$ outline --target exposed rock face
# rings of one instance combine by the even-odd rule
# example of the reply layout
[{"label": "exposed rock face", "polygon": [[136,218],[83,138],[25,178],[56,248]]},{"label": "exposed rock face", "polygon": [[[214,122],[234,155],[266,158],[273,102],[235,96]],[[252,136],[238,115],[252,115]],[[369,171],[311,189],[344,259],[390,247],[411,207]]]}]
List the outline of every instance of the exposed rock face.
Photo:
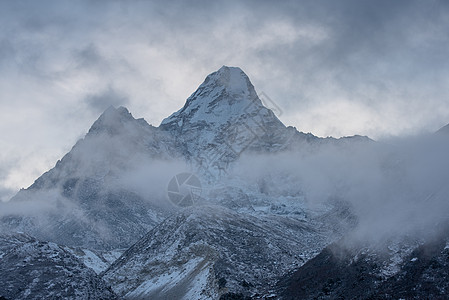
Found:
[{"label": "exposed rock face", "polygon": [[313,255],[317,248],[322,247],[327,241],[321,236],[317,235],[308,223],[281,217],[257,217],[239,214],[230,210],[219,207],[204,206],[188,208],[167,219],[134,245],[104,273],[105,280],[110,283],[118,294],[126,298],[159,299],[171,298],[176,299],[216,298],[220,295],[232,292],[250,296],[262,291],[267,292],[274,283],[276,278],[295,266],[300,266]]},{"label": "exposed rock face", "polygon": [[54,243],[40,242],[28,236],[22,235],[14,235],[12,236],[2,236],[2,252],[0,260],[0,275],[2,279],[0,282],[0,295],[6,299],[117,299],[114,293],[94,271],[88,268],[75,257],[61,247]]},{"label": "exposed rock face", "polygon": [[278,283],[277,294],[280,299],[417,299],[429,298],[436,299],[445,298],[449,287],[448,267],[449,261],[449,248],[443,238],[426,242],[412,239],[411,238],[385,242],[377,245],[353,243],[343,240],[327,247],[318,255],[309,261],[296,271],[286,276]]}]

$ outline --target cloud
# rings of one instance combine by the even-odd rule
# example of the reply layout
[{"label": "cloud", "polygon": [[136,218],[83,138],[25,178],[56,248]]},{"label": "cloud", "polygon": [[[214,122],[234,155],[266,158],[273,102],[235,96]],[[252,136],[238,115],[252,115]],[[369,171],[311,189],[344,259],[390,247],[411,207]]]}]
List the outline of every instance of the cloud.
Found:
[{"label": "cloud", "polygon": [[[44,160],[46,156],[59,157],[88,129],[105,105],[125,102],[130,111],[156,125],[164,118],[181,107],[186,99],[203,80],[206,75],[225,64],[239,66],[248,74],[259,92],[264,92],[285,112],[281,118],[286,124],[321,136],[367,134],[375,138],[390,135],[411,134],[422,131],[434,131],[449,122],[449,71],[446,50],[449,46],[449,7],[445,1],[338,1],[284,1],[275,4],[270,1],[228,1],[224,2],[196,1],[143,1],[130,3],[118,1],[39,1],[5,1],[0,4],[0,24],[4,30],[0,34],[0,120],[0,130],[15,136],[2,137],[2,142],[14,148],[11,152],[22,153],[21,147],[40,154],[35,160]],[[22,186],[30,184],[30,179],[23,179]],[[37,161],[27,166],[39,165]],[[39,151],[44,146],[48,151]]]},{"label": "cloud", "polygon": [[[3,202],[8,200],[13,196],[16,191],[15,190],[4,186],[0,186],[0,202]],[[0,165],[0,181],[4,181],[8,174],[10,167],[6,165]]]},{"label": "cloud", "polygon": [[102,112],[110,106],[118,107],[119,106],[126,106],[129,102],[128,98],[120,92],[116,91],[109,85],[108,89],[99,94],[90,95],[86,96],[85,101],[89,107],[91,107],[95,112],[100,113]]},{"label": "cloud", "polygon": [[[420,136],[411,138],[397,139],[365,144],[325,145],[310,152],[305,148],[273,155],[245,155],[232,171],[233,175],[245,179],[249,186],[268,185],[263,188],[265,194],[267,190],[275,197],[296,197],[297,201],[302,201],[303,206],[313,210],[328,205],[339,205],[340,201],[348,203],[352,213],[358,218],[358,224],[353,233],[352,237],[359,241],[377,243],[381,241],[409,236],[424,240],[438,235],[449,223],[447,212],[449,208],[448,194],[449,163],[448,159],[449,141],[446,137]],[[303,195],[303,200],[298,199],[296,195]]]}]

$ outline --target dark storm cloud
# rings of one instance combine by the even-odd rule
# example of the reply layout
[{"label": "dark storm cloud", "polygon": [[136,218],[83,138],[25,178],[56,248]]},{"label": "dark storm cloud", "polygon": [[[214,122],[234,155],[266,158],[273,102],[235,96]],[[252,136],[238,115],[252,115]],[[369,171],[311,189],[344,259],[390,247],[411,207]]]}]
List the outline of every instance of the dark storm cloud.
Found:
[{"label": "dark storm cloud", "polygon": [[390,79],[402,79],[396,77],[403,76],[406,81],[409,77],[424,76],[431,76],[437,72],[441,73],[446,72],[447,62],[443,45],[448,43],[447,34],[449,27],[447,4],[438,1],[314,1],[314,4],[306,6],[304,16],[303,6],[298,4],[296,9],[290,9],[286,6],[278,6],[267,15],[266,19],[285,15],[299,27],[306,22],[325,26],[329,31],[328,39],[312,49],[305,49],[300,39],[288,49],[281,50],[282,57],[287,58],[282,65],[294,73],[299,71],[298,67],[309,73],[311,77],[320,77],[320,73],[333,72],[336,80],[350,91],[359,85],[370,80],[380,83],[385,79],[377,76],[381,75],[386,76]]},{"label": "dark storm cloud", "polygon": [[[447,4],[441,1],[285,1],[275,4],[271,1],[249,1],[242,3],[235,1],[193,1],[189,2],[175,1],[168,3],[162,1],[126,3],[121,1],[106,2],[100,1],[87,1],[74,4],[67,1],[50,1],[45,5],[34,5],[30,1],[27,11],[24,4],[12,4],[22,17],[16,26],[30,34],[41,33],[56,27],[82,42],[89,42],[89,33],[99,28],[106,33],[125,27],[129,33],[147,39],[148,43],[161,43],[172,47],[182,56],[194,60],[208,60],[211,54],[204,54],[202,50],[221,51],[216,47],[208,48],[203,45],[210,39],[216,45],[224,45],[224,50],[230,52],[223,56],[230,58],[237,55],[250,56],[256,63],[274,67],[292,81],[299,79],[305,83],[319,84],[319,80],[331,73],[331,79],[342,88],[350,90],[362,85],[360,76],[380,88],[384,86],[377,76],[381,74],[394,79],[402,75],[429,77],[428,72],[417,72],[423,66],[432,67],[434,75],[443,71],[447,64],[443,59],[445,52],[441,50],[447,41],[441,41],[441,33],[448,27]],[[239,29],[248,34],[263,35],[264,24],[282,20],[290,22],[296,29],[308,25],[321,26],[330,32],[327,39],[311,47],[301,39],[293,40],[287,45],[248,45],[249,53],[233,53],[225,44],[233,44],[233,35],[225,36],[221,33],[213,33],[216,28],[231,28],[237,36]],[[413,45],[413,38],[424,34],[427,43]],[[195,39],[197,49],[192,48],[191,39]],[[298,73],[308,74],[299,78]]]},{"label": "dark storm cloud", "polygon": [[128,97],[118,91],[114,90],[110,85],[108,89],[98,94],[88,95],[85,99],[86,104],[94,110],[95,112],[100,113],[107,109],[110,106],[118,107],[119,106],[126,106],[129,102]]},{"label": "dark storm cloud", "polygon": [[11,44],[8,40],[1,40],[0,43],[0,64],[7,62],[9,60],[14,57],[14,49]]},{"label": "dark storm cloud", "polygon": [[[447,5],[439,1],[359,1],[346,6],[344,10],[336,11],[340,16],[337,21],[333,22],[333,37],[328,49],[328,58],[325,63],[349,70],[353,75],[364,76],[364,80],[376,81],[381,82],[384,76],[390,79],[407,80],[420,78],[432,77],[436,72],[441,73],[446,72],[447,63],[441,43],[448,43],[447,35],[443,33],[449,29],[449,22],[447,18]],[[349,83],[343,83],[347,89],[353,81]]]},{"label": "dark storm cloud", "polygon": [[74,57],[78,64],[80,68],[96,68],[101,67],[105,63],[104,59],[99,52],[96,46],[92,44],[89,44],[89,45],[81,49],[74,52]]},{"label": "dark storm cloud", "polygon": [[[318,105],[325,109],[340,97],[359,105],[374,116],[379,115],[375,120],[367,120],[371,125],[358,121],[355,126],[361,133],[379,136],[391,134],[399,134],[405,131],[424,129],[433,130],[449,120],[448,111],[448,87],[447,83],[448,67],[447,55],[449,24],[447,4],[439,1],[331,1],[322,6],[323,1],[316,1],[312,9],[306,9],[310,14],[304,17],[297,10],[285,11],[288,16],[298,26],[307,22],[325,27],[327,31],[327,38],[312,47],[306,47],[301,39],[287,47],[265,51],[263,56],[270,65],[272,70],[276,70],[286,78],[287,92],[272,97],[280,100],[282,105],[296,111],[299,107],[306,110],[302,116],[308,117],[307,105]],[[352,114],[343,110],[341,114]],[[294,99],[298,100],[301,104],[294,103]],[[352,134],[345,129],[344,134]],[[345,123],[336,126],[345,127]]]}]

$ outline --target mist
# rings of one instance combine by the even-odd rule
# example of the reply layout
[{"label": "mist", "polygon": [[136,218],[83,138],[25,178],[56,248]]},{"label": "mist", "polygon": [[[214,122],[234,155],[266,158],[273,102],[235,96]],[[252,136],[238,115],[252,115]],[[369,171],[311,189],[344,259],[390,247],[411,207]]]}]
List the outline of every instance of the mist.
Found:
[{"label": "mist", "polygon": [[[41,175],[29,188],[20,190],[10,201],[0,204],[1,232],[26,232],[37,238],[74,246],[83,244],[88,247],[121,247],[129,245],[176,209],[167,197],[167,184],[174,175],[188,170],[187,163],[160,147],[168,137],[142,120],[136,120],[125,108],[107,110],[94,124],[87,135],[78,141],[72,149],[47,172]],[[130,234],[123,236],[117,235],[116,230],[121,226],[128,228]],[[117,220],[117,215],[121,216],[122,220]]]},{"label": "mist", "polygon": [[260,187],[264,185],[263,192],[275,195],[303,195],[305,207],[312,209],[341,200],[349,204],[351,211],[357,218],[358,224],[351,234],[353,240],[376,243],[386,240],[408,236],[424,240],[439,234],[447,224],[449,213],[449,138],[445,136],[437,136],[433,135],[355,144],[328,144],[311,150],[303,149],[268,155],[243,155],[232,171],[232,175],[247,179],[249,184]]}]

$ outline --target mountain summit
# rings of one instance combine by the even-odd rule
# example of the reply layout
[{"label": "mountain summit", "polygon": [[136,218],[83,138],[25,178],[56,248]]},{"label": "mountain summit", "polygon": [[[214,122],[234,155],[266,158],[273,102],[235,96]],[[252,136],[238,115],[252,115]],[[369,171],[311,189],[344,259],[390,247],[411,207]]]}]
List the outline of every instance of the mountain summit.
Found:
[{"label": "mountain summit", "polygon": [[191,124],[208,123],[222,125],[231,119],[241,115],[249,105],[254,104],[255,108],[262,108],[263,106],[256,93],[254,87],[245,73],[240,68],[223,66],[217,71],[207,76],[205,80],[199,87],[187,100],[183,108],[173,114],[169,117],[162,121],[161,125],[166,126],[174,123],[181,127],[183,122],[187,121]]},{"label": "mountain summit", "polygon": [[222,169],[226,166],[217,166],[225,161],[225,165],[233,161],[246,149],[254,148],[265,150],[285,143],[295,130],[287,127],[278,119],[272,111],[263,105],[247,75],[240,68],[223,66],[217,71],[207,76],[205,80],[199,87],[187,100],[183,108],[162,121],[160,128],[173,134],[179,142],[179,147],[184,149],[184,154],[188,160],[195,159],[202,165],[212,157],[219,158],[207,163],[209,169],[214,163],[216,168]]}]

